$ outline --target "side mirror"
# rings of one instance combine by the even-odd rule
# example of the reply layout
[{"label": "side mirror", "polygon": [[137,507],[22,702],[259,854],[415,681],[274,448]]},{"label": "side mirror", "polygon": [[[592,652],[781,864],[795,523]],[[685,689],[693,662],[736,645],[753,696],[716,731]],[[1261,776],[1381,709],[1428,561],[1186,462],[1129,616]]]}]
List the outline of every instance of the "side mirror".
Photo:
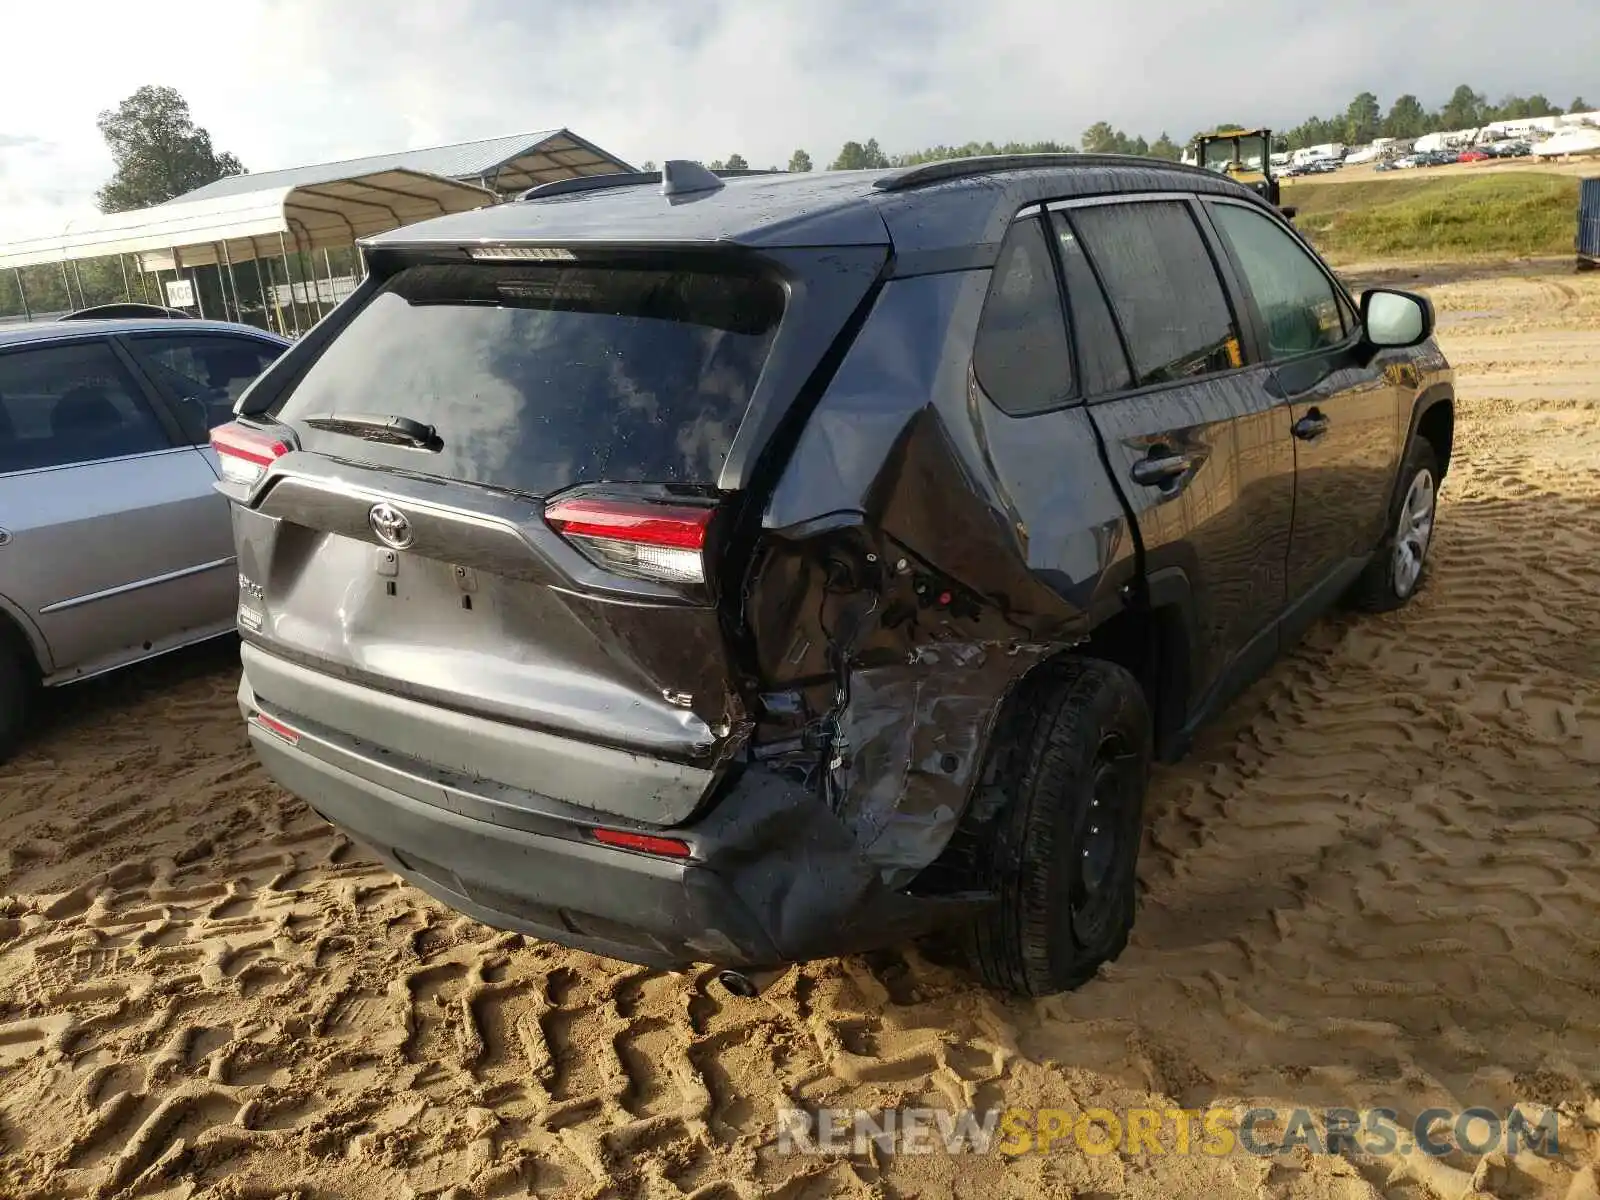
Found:
[{"label": "side mirror", "polygon": [[1402,349],[1419,345],[1432,335],[1435,325],[1434,309],[1428,297],[1409,292],[1379,288],[1366,291],[1361,298],[1361,316],[1366,340],[1370,345],[1381,348]]}]

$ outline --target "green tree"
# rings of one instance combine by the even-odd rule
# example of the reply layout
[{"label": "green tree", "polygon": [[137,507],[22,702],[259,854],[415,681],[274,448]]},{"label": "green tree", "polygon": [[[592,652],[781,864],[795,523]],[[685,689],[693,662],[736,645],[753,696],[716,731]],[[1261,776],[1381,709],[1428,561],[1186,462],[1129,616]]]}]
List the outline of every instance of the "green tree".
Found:
[{"label": "green tree", "polygon": [[1397,138],[1414,138],[1426,132],[1430,124],[1430,116],[1414,94],[1405,94],[1396,99],[1384,121],[1383,131],[1386,136]]},{"label": "green tree", "polygon": [[1483,115],[1487,99],[1464,83],[1457,87],[1439,114],[1439,122],[1442,131],[1452,131],[1479,127],[1483,122]]},{"label": "green tree", "polygon": [[890,166],[889,160],[879,146],[878,141],[874,137],[863,144],[852,140],[845,143],[830,169],[835,170],[880,169]]},{"label": "green tree", "polygon": [[113,109],[100,112],[97,124],[110,149],[116,166],[113,176],[95,195],[103,212],[119,212],[158,204],[226,176],[243,174],[246,170],[234,154],[214,152],[208,131],[194,125],[187,102],[174,88],[144,85]]},{"label": "green tree", "polygon": [[1363,91],[1355,97],[1347,108],[1345,118],[1344,141],[1350,144],[1366,144],[1378,135],[1381,125],[1382,115],[1377,96],[1369,91]]},{"label": "green tree", "polygon": [[1586,113],[1592,110],[1592,106],[1580,96],[1573,99],[1566,111],[1569,113]]},{"label": "green tree", "polygon": [[1149,145],[1143,137],[1131,137],[1121,130],[1115,129],[1107,122],[1102,121],[1096,123],[1083,132],[1082,144],[1085,153],[1103,153],[1145,155],[1149,150]]},{"label": "green tree", "polygon": [[1488,120],[1514,120],[1530,116],[1529,101],[1521,96],[1511,95],[1506,97],[1497,105],[1491,107],[1482,115]]},{"label": "green tree", "polygon": [[724,165],[724,169],[731,170],[746,170],[750,168],[747,161],[741,154],[733,153],[726,161]]},{"label": "green tree", "polygon": [[1513,120],[1558,115],[1561,111],[1554,107],[1543,94],[1537,93],[1525,98],[1520,96],[1512,95],[1506,97],[1497,105],[1486,108],[1480,115],[1484,122],[1495,120]]},{"label": "green tree", "polygon": [[1181,148],[1171,139],[1166,131],[1162,131],[1158,138],[1149,146],[1148,153],[1153,157],[1176,161],[1180,159],[1182,155]]},{"label": "green tree", "polygon": [[1002,156],[1036,154],[1071,154],[1077,152],[1077,147],[1070,143],[1052,141],[995,143],[991,141],[970,142],[960,146],[938,145],[914,152],[893,156],[890,165],[903,167],[933,162],[984,156]]},{"label": "green tree", "polygon": [[1120,135],[1108,122],[1099,121],[1084,130],[1079,141],[1085,153],[1114,153]]},{"label": "green tree", "polygon": [[1326,119],[1313,116],[1288,131],[1284,137],[1289,149],[1299,149],[1343,140],[1345,129],[1345,118]]},{"label": "green tree", "polygon": [[813,171],[813,164],[810,155],[803,149],[797,149],[791,156],[788,165],[789,172],[804,173]]}]

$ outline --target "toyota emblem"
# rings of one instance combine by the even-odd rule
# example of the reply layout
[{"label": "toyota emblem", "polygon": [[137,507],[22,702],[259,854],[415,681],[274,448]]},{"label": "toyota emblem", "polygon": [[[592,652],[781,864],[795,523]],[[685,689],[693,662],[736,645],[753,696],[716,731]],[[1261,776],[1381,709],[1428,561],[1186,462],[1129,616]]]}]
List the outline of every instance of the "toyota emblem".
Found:
[{"label": "toyota emblem", "polygon": [[400,510],[386,502],[380,502],[372,507],[369,513],[369,523],[374,533],[381,542],[394,549],[404,549],[412,543],[413,535],[410,521]]}]

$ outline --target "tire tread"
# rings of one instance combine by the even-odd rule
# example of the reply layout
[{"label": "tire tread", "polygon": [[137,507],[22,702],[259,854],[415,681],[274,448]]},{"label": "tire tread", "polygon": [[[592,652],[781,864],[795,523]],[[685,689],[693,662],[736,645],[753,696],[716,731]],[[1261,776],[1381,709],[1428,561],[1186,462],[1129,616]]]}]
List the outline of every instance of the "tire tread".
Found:
[{"label": "tire tread", "polygon": [[1148,714],[1139,685],[1123,667],[1101,660],[1073,657],[1052,668],[1048,676],[1021,691],[1010,706],[1009,719],[997,730],[998,782],[1010,795],[996,820],[990,855],[997,903],[969,930],[969,954],[975,970],[988,986],[1026,995],[1044,995],[1080,985],[1095,974],[1101,962],[1120,953],[1129,932],[1125,924],[1106,953],[1062,970],[1053,961],[1050,930],[1050,865],[1055,863],[1058,808],[1080,794],[1082,773],[1091,766],[1103,732],[1091,716],[1109,692],[1118,705],[1134,704],[1142,735],[1139,752],[1147,765],[1149,756]]}]

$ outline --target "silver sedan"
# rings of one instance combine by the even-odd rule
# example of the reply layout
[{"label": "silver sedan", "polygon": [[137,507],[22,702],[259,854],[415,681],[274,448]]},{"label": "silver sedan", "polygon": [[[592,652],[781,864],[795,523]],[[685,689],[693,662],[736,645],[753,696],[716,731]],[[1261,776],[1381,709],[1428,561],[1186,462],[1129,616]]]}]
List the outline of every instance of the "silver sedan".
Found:
[{"label": "silver sedan", "polygon": [[0,329],[0,762],[14,750],[38,686],[62,686],[234,630],[237,587],[228,503],[212,489],[218,473],[208,429],[229,420],[237,396],[290,345],[286,339],[240,324],[149,319],[63,322]]}]

